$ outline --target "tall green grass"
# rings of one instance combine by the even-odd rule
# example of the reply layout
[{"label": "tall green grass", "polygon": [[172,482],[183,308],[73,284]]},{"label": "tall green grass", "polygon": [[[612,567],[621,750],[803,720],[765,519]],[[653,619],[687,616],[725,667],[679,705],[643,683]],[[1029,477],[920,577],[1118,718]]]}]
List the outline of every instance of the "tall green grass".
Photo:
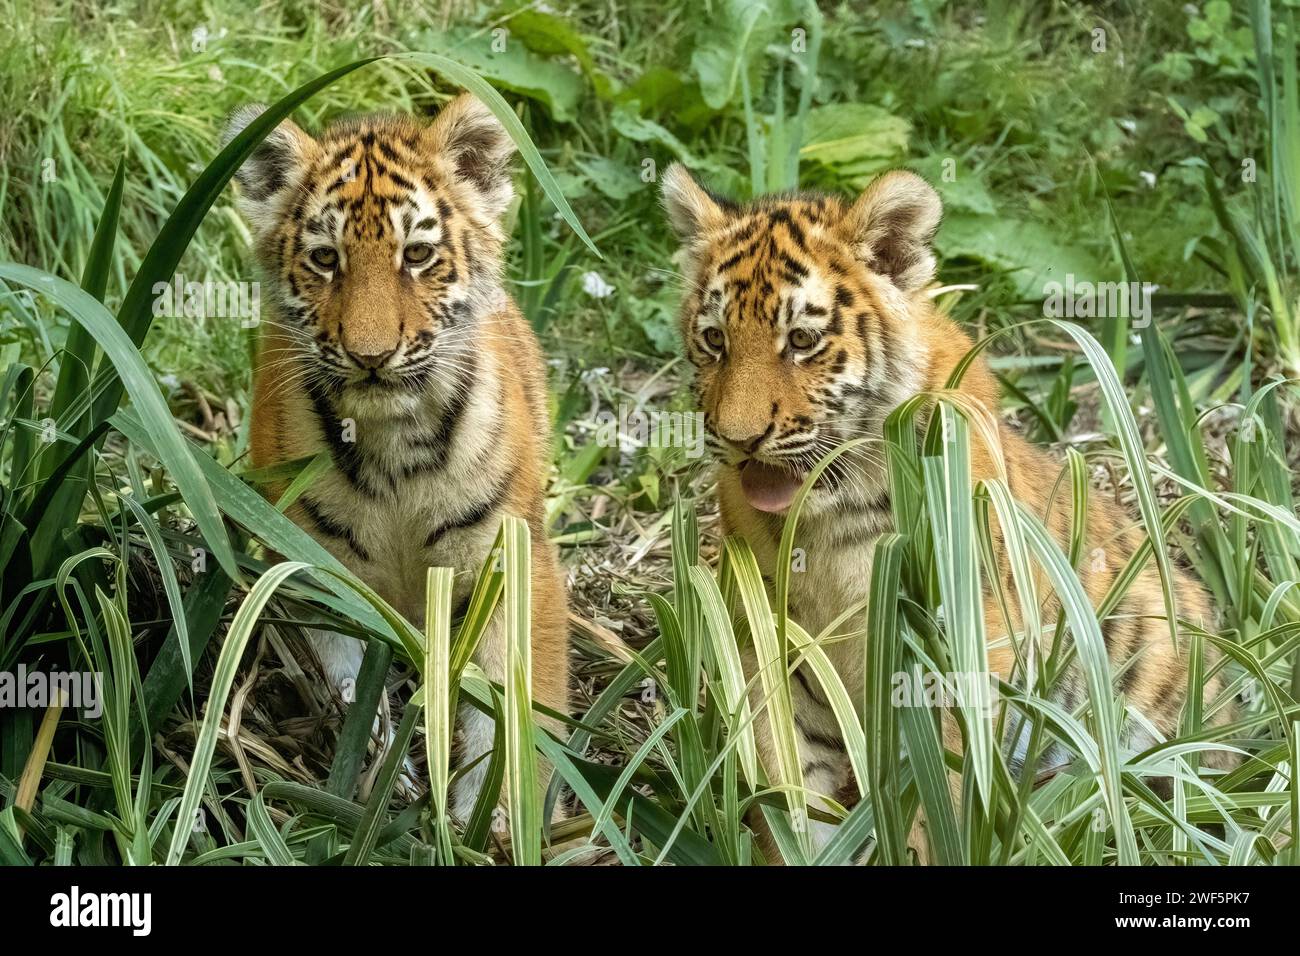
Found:
[{"label": "tall green grass", "polygon": [[[1296,862],[1300,602],[1293,595],[1300,553],[1284,422],[1294,397],[1282,381],[1254,389],[1243,374],[1226,472],[1214,471],[1187,381],[1159,329],[1140,331],[1146,382],[1163,451],[1149,456],[1135,405],[1105,350],[1082,328],[1062,324],[1097,381],[1148,539],[1099,608],[1090,607],[1072,570],[1081,557],[1081,521],[1063,548],[997,479],[971,484],[968,447],[987,427],[953,391],[917,398],[893,412],[885,435],[896,531],[874,544],[869,599],[819,634],[806,634],[785,608],[802,495],[788,520],[770,590],[746,542],[727,539],[714,568],[701,560],[694,501],[680,500],[672,516],[672,589],[646,595],[658,628],[582,714],[566,716],[567,740],[544,731],[529,698],[527,528],[509,520],[460,620],[451,618],[450,569],[430,569],[424,629],[413,627],[257,492],[259,475],[232,471],[183,439],[139,349],[151,329],[147,290],[173,273],[234,169],[275,123],[352,71],[430,65],[483,97],[516,137],[538,187],[575,230],[549,261],[542,250],[540,194],[530,191],[524,301],[534,325],[545,325],[576,243],[591,244],[513,111],[480,79],[445,58],[353,62],[288,93],[197,176],[138,263],[114,242],[142,195],[120,166],[107,193],[80,201],[68,232],[90,237],[79,286],[26,266],[0,264],[10,307],[35,329],[54,308],[74,321],[49,396],[35,394],[42,373],[8,348],[0,388],[0,670],[21,662],[102,672],[106,712],[97,724],[52,707],[39,724],[30,711],[0,711],[0,862],[41,863],[573,864],[606,849],[623,864],[908,863],[911,826],[923,812],[935,862],[955,864],[1241,864]],[[365,638],[366,658],[325,785],[309,787],[259,767],[254,786],[219,756],[226,708],[253,636],[284,618]],[[1195,635],[1192,691],[1221,671],[1228,677],[1219,699],[1188,708],[1179,737],[1133,755],[1119,746],[1127,722],[1099,634],[1144,562],[1160,569],[1169,617],[1177,614],[1169,571],[1169,546],[1182,545],[1223,611],[1222,631]],[[895,675],[987,671],[987,639],[977,608],[985,579],[998,602],[1036,608],[1042,578],[1063,601],[1059,622],[1026,614],[1015,673],[988,699],[952,686],[961,751],[947,751],[937,710],[895,707],[889,696]],[[801,776],[789,683],[794,668],[803,666],[833,705],[857,785],[848,806],[809,792]],[[447,819],[446,796],[453,777],[451,716],[463,702],[496,714],[498,733],[482,795],[463,828]],[[787,184],[813,85],[805,74],[795,115],[763,126],[745,89],[754,189]],[[371,727],[393,659],[408,665],[420,690],[404,702],[390,745],[371,751]],[[1061,661],[1036,652],[1051,627],[1083,665],[1089,696],[1073,713],[1052,702]],[[140,559],[157,573],[170,629],[158,647],[135,640],[150,627],[130,600]],[[611,729],[621,700],[648,680],[664,702],[657,723],[633,745]],[[510,659],[506,686],[492,684],[473,663],[474,651],[494,613],[506,620]],[[193,709],[193,747],[178,770],[153,744],[156,732],[176,709]],[[1260,244],[1244,232],[1243,261],[1259,269],[1285,359],[1289,294],[1249,250]],[[1293,157],[1294,70],[1274,98],[1274,148]],[[845,686],[826,650],[840,641],[858,642],[869,664],[863,686]],[[408,802],[394,797],[422,727],[428,794]],[[1001,748],[1005,728],[1017,717],[1032,719],[1025,770],[1013,776]],[[989,569],[992,514],[1005,535],[1015,595]],[[1270,250],[1284,249],[1295,218],[1284,191],[1272,204]],[[1076,517],[1086,511],[1087,463],[1075,452],[1064,467]],[[1225,745],[1248,756],[1226,775],[1203,769],[1198,754]],[[778,759],[761,761],[753,729],[759,718],[772,723]],[[1238,694],[1248,701],[1235,723],[1210,727],[1206,718]],[[1057,743],[1073,758],[1064,772],[1038,764]],[[573,794],[573,818],[550,824],[561,790]],[[839,823],[829,844],[815,845],[811,822]],[[592,759],[591,744],[623,752],[618,767]],[[1259,310],[1245,278],[1236,288],[1247,316]],[[103,305],[115,280],[126,292],[116,312]],[[754,836],[759,818],[776,848],[769,856]],[[291,495],[311,480],[312,464],[301,463]],[[1173,777],[1173,793],[1160,797],[1150,781]],[[775,105],[784,106],[785,76],[777,75]],[[504,792],[505,826],[493,809]],[[1207,669],[1204,647],[1222,652]]]}]

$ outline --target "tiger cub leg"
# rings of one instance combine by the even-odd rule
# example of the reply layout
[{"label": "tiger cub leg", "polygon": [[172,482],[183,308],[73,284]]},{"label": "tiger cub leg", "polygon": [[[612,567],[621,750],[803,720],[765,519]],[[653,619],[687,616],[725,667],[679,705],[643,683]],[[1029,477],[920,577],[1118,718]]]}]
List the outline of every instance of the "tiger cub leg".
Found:
[{"label": "tiger cub leg", "polygon": [[[533,552],[531,641],[530,645],[532,692],[534,701],[559,714],[568,715],[569,709],[568,620],[563,581],[551,551],[534,546]],[[458,765],[467,766],[477,760],[477,764],[458,776],[452,787],[450,809],[452,818],[462,823],[468,821],[486,779],[495,740],[495,719],[463,701],[457,717]],[[491,681],[506,687],[507,648],[502,608],[498,608],[481,639],[473,659]],[[533,709],[533,721],[561,740],[568,736],[563,722]],[[538,777],[539,799],[544,800],[551,770],[550,763],[538,757]],[[564,814],[562,801],[557,801],[551,820],[561,819]],[[503,782],[499,805],[506,799]]]},{"label": "tiger cub leg", "polygon": [[[813,810],[830,812],[832,802],[852,781],[851,769],[836,717],[824,697],[801,670],[795,672],[790,684],[796,743],[808,806]],[[751,687],[750,706],[757,714],[753,724],[758,752],[769,779],[776,777],[777,754],[761,681],[755,681]],[[760,850],[768,861],[780,861],[781,857],[759,809],[750,815],[750,823],[756,834]],[[836,824],[817,820],[809,820],[810,847],[814,856],[824,848],[836,831]],[[745,661],[746,674],[754,674],[752,650]]]},{"label": "tiger cub leg", "polygon": [[[356,682],[365,652],[365,643],[357,639],[330,631],[311,629],[306,631],[307,641],[320,664],[331,689],[348,708],[352,705],[356,695]],[[385,727],[385,710],[375,713],[371,730],[372,737],[377,740],[382,737],[383,745],[376,760],[381,759],[395,741],[397,732],[396,721],[389,720]],[[409,793],[417,793],[420,786],[417,782],[422,777],[409,753],[403,757],[403,771],[399,780]]]},{"label": "tiger cub leg", "polygon": [[329,631],[310,629],[305,632],[308,643],[320,664],[332,689],[338,692],[345,702],[350,700],[349,684],[357,679],[364,653],[364,643],[357,639]]},{"label": "tiger cub leg", "polygon": [[[463,768],[451,784],[449,811],[453,819],[462,825],[468,822],[487,775],[495,738],[495,720],[469,702],[462,700],[459,705],[456,721],[456,747],[455,764]],[[505,686],[506,652],[502,609],[498,607],[481,638],[473,659],[489,680]]]}]

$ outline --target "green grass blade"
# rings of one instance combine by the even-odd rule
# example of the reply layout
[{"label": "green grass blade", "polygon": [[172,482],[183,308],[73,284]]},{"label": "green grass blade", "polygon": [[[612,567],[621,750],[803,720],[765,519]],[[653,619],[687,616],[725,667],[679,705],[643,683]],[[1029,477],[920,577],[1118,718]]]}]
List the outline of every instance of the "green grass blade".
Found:
[{"label": "green grass blade", "polygon": [[[306,563],[335,575],[321,574],[316,575],[325,587],[329,588],[346,614],[369,630],[395,644],[401,643],[397,632],[365,601],[358,599],[354,591],[339,582],[350,577],[345,567],[306,532],[277,510],[254,490],[202,451],[183,444],[211,488],[222,511],[233,521],[253,534],[272,550],[288,559]],[[113,426],[133,444],[159,457],[159,446],[134,409],[125,409],[112,417]]]},{"label": "green grass blade", "polygon": [[523,520],[510,516],[503,523],[505,588],[504,615],[506,650],[505,717],[506,743],[506,783],[513,857],[516,865],[541,865],[541,811],[537,781],[537,766],[532,711],[530,638],[531,634],[531,551],[528,525]]},{"label": "green grass blade", "polygon": [[416,696],[408,701],[401,721],[394,735],[367,803],[364,814],[343,861],[344,865],[363,866],[368,864],[386,820],[386,808],[410,747],[422,710],[421,702]]},{"label": "green grass blade", "polygon": [[[925,816],[925,833],[933,852],[933,863],[943,866],[961,865],[967,858],[949,784],[949,777],[943,754],[943,743],[933,715],[924,707],[902,707],[899,723]],[[922,678],[922,670],[913,662],[909,669],[914,688]]]},{"label": "green grass blade", "polygon": [[261,847],[269,863],[276,866],[294,866],[299,864],[273,822],[265,803],[264,795],[259,792],[248,804],[248,824],[253,836]]},{"label": "green grass blade", "polygon": [[877,854],[885,864],[900,864],[906,853],[906,834],[900,814],[899,783],[897,779],[899,730],[896,720],[898,715],[891,692],[894,675],[900,672],[900,653],[898,601],[901,590],[901,572],[906,543],[902,535],[890,534],[879,538],[873,547],[864,654],[865,663],[862,710],[869,758],[864,776],[876,826]]},{"label": "green grass blade", "polygon": [[974,773],[975,785],[983,806],[989,808],[993,784],[993,729],[987,676],[989,667],[980,575],[976,547],[968,430],[965,417],[947,402],[939,402],[922,462],[948,646],[957,675],[956,703],[963,716],[966,731],[965,756]]},{"label": "green grass blade", "polygon": [[143,681],[144,704],[140,713],[133,718],[132,747],[138,747],[150,737],[150,728],[160,727],[192,680],[192,671],[187,668],[185,661],[192,665],[206,647],[217,628],[232,588],[232,582],[220,570],[214,568],[191,585],[186,595],[183,611],[190,640],[187,652],[183,653],[177,642],[178,628],[175,621]]},{"label": "green grass blade", "polygon": [[763,696],[767,703],[767,716],[774,744],[776,765],[764,768],[772,784],[783,788],[792,821],[791,827],[798,836],[804,855],[808,855],[809,825],[806,796],[796,737],[787,662],[778,641],[777,630],[755,558],[747,543],[733,535],[724,541],[724,547],[753,637]]},{"label": "green grass blade", "polygon": [[715,580],[704,567],[694,566],[689,569],[690,580],[696,591],[705,618],[713,652],[720,672],[720,684],[729,727],[736,728],[741,738],[738,747],[742,771],[751,790],[758,786],[757,753],[752,724],[749,718],[749,708],[745,677],[729,613]]},{"label": "green grass blade", "polygon": [[444,862],[451,860],[451,843],[447,811],[447,797],[450,774],[450,758],[454,720],[452,708],[450,627],[452,611],[453,568],[429,568],[427,575],[425,631],[424,704],[426,719],[426,752],[432,803],[436,813],[435,822],[438,849]]},{"label": "green grass blade", "polygon": [[382,642],[372,641],[367,643],[341,730],[335,744],[335,750],[325,788],[326,792],[351,800],[355,794],[372,736],[375,716],[379,709],[381,700],[386,693],[386,680],[393,657],[392,649]]},{"label": "green grass blade", "polygon": [[839,726],[846,752],[860,790],[864,789],[869,763],[865,734],[852,699],[827,652],[797,624],[790,622],[788,626],[793,650],[798,653],[797,663],[806,663],[821,687]]},{"label": "green grass blade", "polygon": [[[542,753],[555,769],[558,776],[570,786],[581,803],[590,810],[613,804],[614,800],[604,801],[597,789],[583,773],[571,752],[566,747],[542,732],[537,737],[537,743]],[[614,821],[606,820],[600,829],[624,866],[640,866],[641,862]],[[631,797],[625,797],[620,800],[620,813],[635,815],[638,821],[644,819],[644,815],[628,809],[642,805],[655,806],[639,794],[633,793]],[[683,860],[680,856],[684,851],[679,847],[676,862],[704,862],[697,860]],[[691,841],[683,841],[687,853],[691,848]],[[604,792],[612,793],[612,787]],[[703,841],[696,841],[696,847]]]}]

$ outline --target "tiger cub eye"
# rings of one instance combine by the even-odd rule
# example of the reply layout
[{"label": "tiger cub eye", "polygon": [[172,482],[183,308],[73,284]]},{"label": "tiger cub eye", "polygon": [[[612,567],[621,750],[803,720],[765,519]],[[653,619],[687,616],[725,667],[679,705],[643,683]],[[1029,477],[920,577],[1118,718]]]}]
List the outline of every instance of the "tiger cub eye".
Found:
[{"label": "tiger cub eye", "polygon": [[327,247],[319,247],[310,251],[310,257],[313,263],[321,269],[330,270],[336,267],[338,260],[338,254],[335,249]]},{"label": "tiger cub eye", "polygon": [[403,258],[406,264],[414,266],[422,265],[429,261],[433,255],[433,246],[428,243],[415,243],[405,247],[403,254]]},{"label": "tiger cub eye", "polygon": [[789,342],[792,347],[798,350],[808,350],[817,344],[819,337],[816,332],[802,328],[797,328],[790,333]]},{"label": "tiger cub eye", "polygon": [[703,334],[705,341],[711,348],[718,349],[722,349],[725,344],[725,335],[721,329],[716,327],[710,327],[704,330]]}]

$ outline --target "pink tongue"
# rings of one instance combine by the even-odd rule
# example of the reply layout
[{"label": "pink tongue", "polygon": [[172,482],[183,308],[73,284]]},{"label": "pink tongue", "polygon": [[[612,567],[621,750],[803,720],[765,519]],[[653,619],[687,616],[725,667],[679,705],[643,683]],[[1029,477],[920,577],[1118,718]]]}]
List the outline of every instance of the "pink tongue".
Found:
[{"label": "pink tongue", "polygon": [[741,486],[750,505],[758,510],[766,512],[782,512],[789,507],[801,485],[799,478],[790,471],[751,459],[743,465],[740,471]]}]

